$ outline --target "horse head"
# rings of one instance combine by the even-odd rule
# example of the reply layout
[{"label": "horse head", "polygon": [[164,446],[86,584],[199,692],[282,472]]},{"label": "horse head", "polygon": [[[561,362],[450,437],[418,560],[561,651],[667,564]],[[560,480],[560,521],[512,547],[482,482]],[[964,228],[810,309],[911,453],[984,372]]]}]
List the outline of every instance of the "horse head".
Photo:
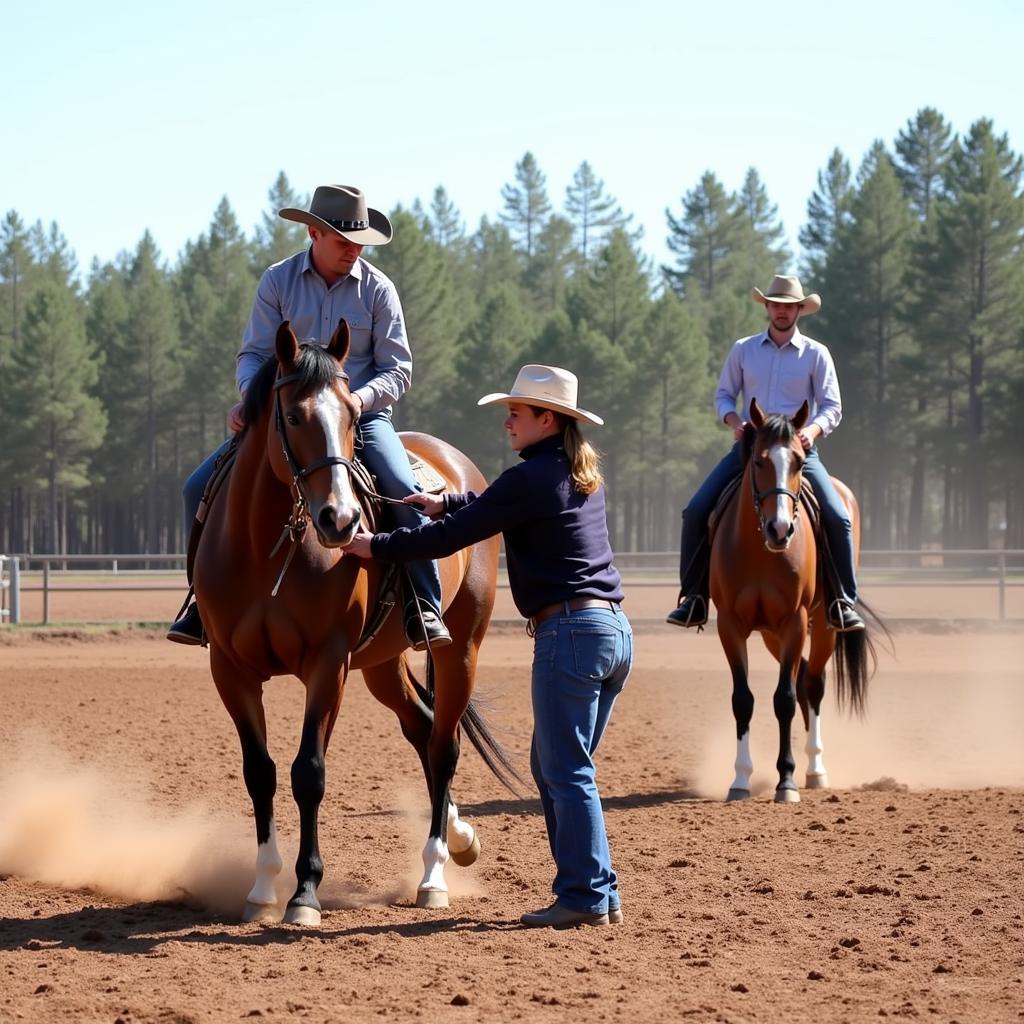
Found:
[{"label": "horse head", "polygon": [[777,414],[765,414],[754,397],[750,404],[750,421],[745,425],[742,445],[744,461],[749,461],[753,502],[766,547],[772,551],[784,551],[791,542],[798,517],[803,468],[806,458],[798,434],[809,418],[809,405],[806,400],[793,417]]},{"label": "horse head", "polygon": [[362,514],[354,492],[351,475],[358,407],[350,392],[343,366],[351,342],[348,324],[341,319],[326,349],[314,344],[300,344],[288,321],[281,324],[276,337],[277,375],[273,385],[274,407],[268,428],[268,451],[275,476],[293,489],[298,507],[302,502],[324,547],[343,547],[352,540]]}]

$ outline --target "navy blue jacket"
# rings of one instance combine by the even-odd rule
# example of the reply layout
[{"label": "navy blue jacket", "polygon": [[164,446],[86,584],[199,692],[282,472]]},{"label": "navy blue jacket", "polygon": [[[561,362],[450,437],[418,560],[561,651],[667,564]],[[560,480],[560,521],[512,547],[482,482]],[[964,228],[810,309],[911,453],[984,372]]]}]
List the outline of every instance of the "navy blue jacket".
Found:
[{"label": "navy blue jacket", "polygon": [[593,495],[582,495],[575,490],[561,436],[556,434],[522,450],[521,463],[509,469],[482,492],[445,495],[445,516],[415,529],[405,528],[375,535],[370,548],[375,559],[401,562],[442,557],[501,532],[504,538],[510,590],[519,612],[528,619],[546,605],[576,597],[592,597],[621,602],[623,595],[621,578],[613,563],[607,527],[604,488],[600,487]]}]

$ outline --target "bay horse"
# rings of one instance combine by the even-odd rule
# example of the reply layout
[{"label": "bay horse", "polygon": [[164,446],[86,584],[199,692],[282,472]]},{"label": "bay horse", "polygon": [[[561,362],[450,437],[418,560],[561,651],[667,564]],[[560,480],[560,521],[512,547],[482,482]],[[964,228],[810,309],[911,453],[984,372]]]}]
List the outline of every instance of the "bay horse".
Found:
[{"label": "bay horse", "polygon": [[[749,799],[752,762],[748,736],[755,701],[748,682],[747,639],[757,630],[780,667],[773,702],[779,726],[778,781],[775,802],[800,802],[790,731],[797,703],[807,731],[807,788],[825,788],[828,784],[821,738],[821,711],[827,664],[834,653],[838,703],[863,715],[874,649],[867,631],[838,633],[827,628],[823,588],[818,568],[818,541],[807,514],[801,516],[801,485],[805,455],[797,433],[807,422],[810,408],[806,400],[793,418],[779,414],[765,415],[754,397],[741,444],[743,473],[738,487],[721,514],[711,547],[711,595],[717,609],[717,629],[732,675],[732,703],[737,735],[736,773],[727,800]],[[840,480],[832,479],[852,520],[855,564],[859,553],[859,509],[853,493]],[[809,633],[810,647],[806,658],[803,651]]]},{"label": "bay horse", "polygon": [[[441,561],[439,568],[447,606],[444,617],[454,642],[428,656],[428,689],[419,684],[410,668],[402,617],[393,613],[364,650],[358,644],[379,600],[383,566],[342,555],[365,513],[356,495],[354,456],[358,411],[343,370],[351,335],[343,319],[326,347],[301,344],[287,321],[276,332],[275,351],[255,377],[244,398],[245,425],[228,480],[210,508],[196,551],[193,581],[208,640],[213,681],[239,735],[245,783],[254,809],[257,842],[256,877],[242,916],[246,920],[277,919],[274,879],[281,869],[273,807],[277,771],[268,751],[262,686],[272,676],[295,674],[305,685],[305,707],[298,752],[291,766],[291,789],[299,810],[300,837],[296,868],[297,886],[283,914],[286,923],[316,926],[322,921],[317,892],[324,871],[318,844],[318,812],[325,789],[325,757],[349,672],[359,669],[371,694],[397,715],[403,732],[420,757],[431,802],[429,835],[423,853],[425,874],[417,889],[417,907],[448,907],[444,868],[449,856],[461,865],[473,863],[481,850],[474,828],[460,817],[448,793],[460,751],[460,724],[496,775],[508,784],[519,777],[470,701],[479,649],[494,605],[499,542],[495,537]],[[487,483],[466,455],[426,434],[404,434],[403,443],[442,475],[449,490],[482,490]],[[292,539],[286,555],[277,552],[286,535]]]}]

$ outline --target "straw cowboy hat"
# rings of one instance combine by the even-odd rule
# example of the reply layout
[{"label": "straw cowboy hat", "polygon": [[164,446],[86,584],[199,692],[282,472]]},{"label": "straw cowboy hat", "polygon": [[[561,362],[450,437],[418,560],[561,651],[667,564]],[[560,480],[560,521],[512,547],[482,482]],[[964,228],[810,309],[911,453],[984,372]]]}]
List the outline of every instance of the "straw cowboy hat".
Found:
[{"label": "straw cowboy hat", "polygon": [[766,293],[762,293],[757,287],[753,288],[753,298],[764,306],[769,301],[781,303],[800,304],[802,315],[809,315],[818,312],[821,307],[821,300],[819,295],[815,293],[805,296],[799,279],[794,276],[788,276],[776,275],[770,285]]},{"label": "straw cowboy hat", "polygon": [[522,403],[561,413],[576,419],[582,419],[596,425],[603,425],[604,420],[595,414],[578,407],[578,378],[572,373],[562,368],[537,364],[529,364],[521,367],[510,393],[491,393],[478,400],[479,406],[501,403]]},{"label": "straw cowboy hat", "polygon": [[368,208],[362,190],[351,186],[333,185],[324,185],[316,188],[308,211],[295,208],[284,208],[279,211],[280,217],[334,232],[352,243],[363,245],[384,245],[392,241],[393,229],[388,217],[376,209]]}]

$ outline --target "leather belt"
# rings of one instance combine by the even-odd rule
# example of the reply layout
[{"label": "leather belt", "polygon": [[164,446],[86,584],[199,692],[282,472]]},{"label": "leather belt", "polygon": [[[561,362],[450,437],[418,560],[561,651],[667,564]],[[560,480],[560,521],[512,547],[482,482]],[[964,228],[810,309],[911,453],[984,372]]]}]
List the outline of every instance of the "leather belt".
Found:
[{"label": "leather belt", "polygon": [[610,600],[590,597],[578,597],[546,605],[537,611],[527,622],[527,633],[532,636],[540,626],[548,619],[556,615],[568,615],[570,612],[590,608],[607,608],[613,611],[618,610],[618,603]]}]

